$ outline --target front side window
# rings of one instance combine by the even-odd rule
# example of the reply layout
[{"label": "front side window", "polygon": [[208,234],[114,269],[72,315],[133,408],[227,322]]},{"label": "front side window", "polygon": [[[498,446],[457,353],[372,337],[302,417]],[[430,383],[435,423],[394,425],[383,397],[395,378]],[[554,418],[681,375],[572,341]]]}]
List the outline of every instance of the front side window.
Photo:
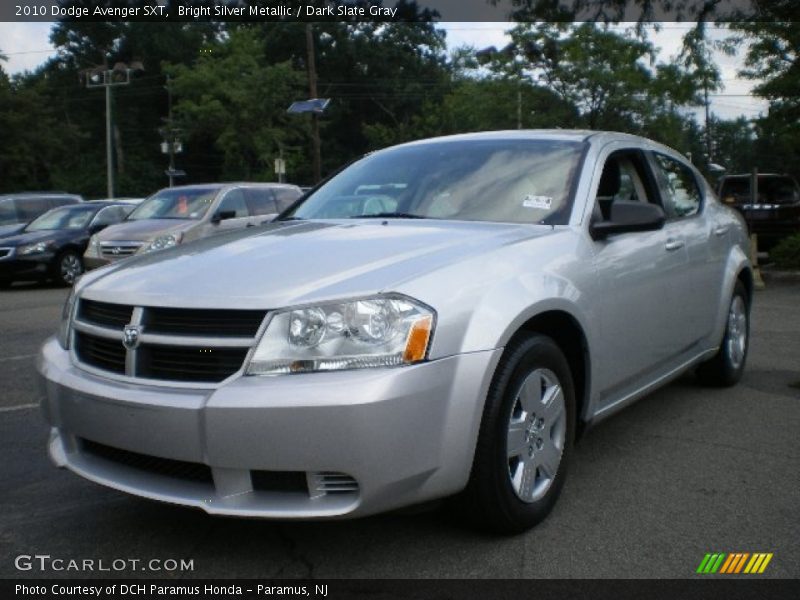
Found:
[{"label": "front side window", "polygon": [[400,216],[424,218],[521,223],[567,224],[572,207],[571,189],[579,168],[583,142],[547,140],[446,140],[402,146],[373,154],[358,161],[331,179],[286,216],[303,219],[327,219]]},{"label": "front side window", "polygon": [[189,219],[194,220],[201,219],[206,213],[216,197],[219,190],[218,187],[201,187],[185,189],[177,188],[162,190],[141,203],[129,216],[129,220],[162,219]]},{"label": "front side window", "polygon": [[241,189],[233,189],[227,193],[217,209],[217,213],[230,212],[236,213],[233,218],[244,218],[249,216],[248,208],[245,199],[244,194]]},{"label": "front side window", "polygon": [[98,209],[93,206],[69,206],[66,207],[54,209],[42,215],[29,224],[24,231],[57,230],[77,230],[86,228]]},{"label": "front side window", "polygon": [[702,201],[702,197],[698,183],[692,170],[686,165],[666,155],[655,153],[654,157],[657,169],[660,173],[661,185],[663,193],[665,211],[670,218],[681,218],[691,216],[699,212]]}]

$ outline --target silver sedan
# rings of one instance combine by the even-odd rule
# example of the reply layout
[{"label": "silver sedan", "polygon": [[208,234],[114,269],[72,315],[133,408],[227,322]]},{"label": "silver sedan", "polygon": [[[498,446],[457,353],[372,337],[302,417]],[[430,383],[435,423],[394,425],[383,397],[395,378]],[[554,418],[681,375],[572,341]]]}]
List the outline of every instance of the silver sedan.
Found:
[{"label": "silver sedan", "polygon": [[576,437],[588,427],[692,368],[705,384],[732,385],[741,377],[747,355],[752,282],[745,225],[736,213],[721,204],[699,172],[675,151],[640,137],[584,131],[514,131],[455,136],[420,141],[369,154],[333,177],[271,224],[133,258],[83,276],[65,306],[60,333],[44,345],[38,362],[44,390],[42,408],[51,428],[49,451],[54,462],[92,481],[144,497],[201,508],[209,513],[274,518],[335,518],[365,515],[450,496],[471,520],[498,531],[521,531],[544,519],[560,494]]}]

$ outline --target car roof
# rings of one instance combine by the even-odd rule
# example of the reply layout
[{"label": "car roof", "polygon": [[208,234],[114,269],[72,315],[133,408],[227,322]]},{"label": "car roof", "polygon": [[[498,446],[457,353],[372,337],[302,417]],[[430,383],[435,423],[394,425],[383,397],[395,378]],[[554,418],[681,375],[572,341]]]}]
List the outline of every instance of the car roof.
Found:
[{"label": "car roof", "polygon": [[39,192],[24,192],[4,194],[0,195],[0,200],[12,198],[41,197],[55,197],[74,198],[79,200],[83,200],[82,196],[78,194],[74,194],[56,191],[52,192],[43,191]]},{"label": "car roof", "polygon": [[659,149],[680,155],[678,151],[648,138],[636,135],[619,132],[578,129],[523,129],[519,130],[504,130],[459,134],[423,139],[393,146],[393,148],[457,141],[488,140],[540,140],[585,142],[590,141],[594,143],[603,144],[616,141],[628,142]]},{"label": "car roof", "polygon": [[182,190],[205,189],[213,189],[220,190],[229,187],[245,186],[250,187],[275,188],[297,188],[295,184],[291,184],[272,182],[255,182],[240,181],[236,182],[225,182],[203,183],[193,184],[163,188],[156,193],[171,190]]}]

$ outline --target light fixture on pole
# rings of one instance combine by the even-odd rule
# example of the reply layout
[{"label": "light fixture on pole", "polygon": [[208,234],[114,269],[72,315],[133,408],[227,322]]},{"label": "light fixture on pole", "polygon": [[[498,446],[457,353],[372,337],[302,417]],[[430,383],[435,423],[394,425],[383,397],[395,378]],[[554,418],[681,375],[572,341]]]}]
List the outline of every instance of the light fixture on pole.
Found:
[{"label": "light fixture on pole", "polygon": [[321,156],[318,121],[319,115],[323,114],[330,102],[330,98],[313,98],[306,100],[293,102],[287,110],[289,114],[311,114],[312,118],[313,163],[314,162],[313,170],[314,184],[318,183],[321,177]]},{"label": "light fixture on pole", "polygon": [[129,64],[118,62],[110,70],[106,64],[82,71],[87,88],[105,88],[106,113],[106,151],[107,173],[107,198],[114,198],[113,154],[112,149],[112,122],[111,99],[111,87],[129,85],[131,81],[131,76],[134,72],[145,71],[142,62],[134,61]]}]

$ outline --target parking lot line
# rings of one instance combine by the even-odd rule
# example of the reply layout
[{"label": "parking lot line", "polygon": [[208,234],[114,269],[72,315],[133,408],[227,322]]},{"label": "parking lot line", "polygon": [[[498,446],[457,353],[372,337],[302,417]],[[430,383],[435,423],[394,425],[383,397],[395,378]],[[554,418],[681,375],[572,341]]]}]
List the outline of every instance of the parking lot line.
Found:
[{"label": "parking lot line", "polygon": [[5,407],[0,407],[0,413],[12,412],[30,409],[38,407],[40,405],[37,403],[30,403],[32,404],[27,404],[15,406]]},{"label": "parking lot line", "polygon": [[36,354],[26,354],[24,355],[19,355],[8,357],[0,357],[0,362],[10,361],[25,360],[25,359],[32,358],[36,356]]}]

